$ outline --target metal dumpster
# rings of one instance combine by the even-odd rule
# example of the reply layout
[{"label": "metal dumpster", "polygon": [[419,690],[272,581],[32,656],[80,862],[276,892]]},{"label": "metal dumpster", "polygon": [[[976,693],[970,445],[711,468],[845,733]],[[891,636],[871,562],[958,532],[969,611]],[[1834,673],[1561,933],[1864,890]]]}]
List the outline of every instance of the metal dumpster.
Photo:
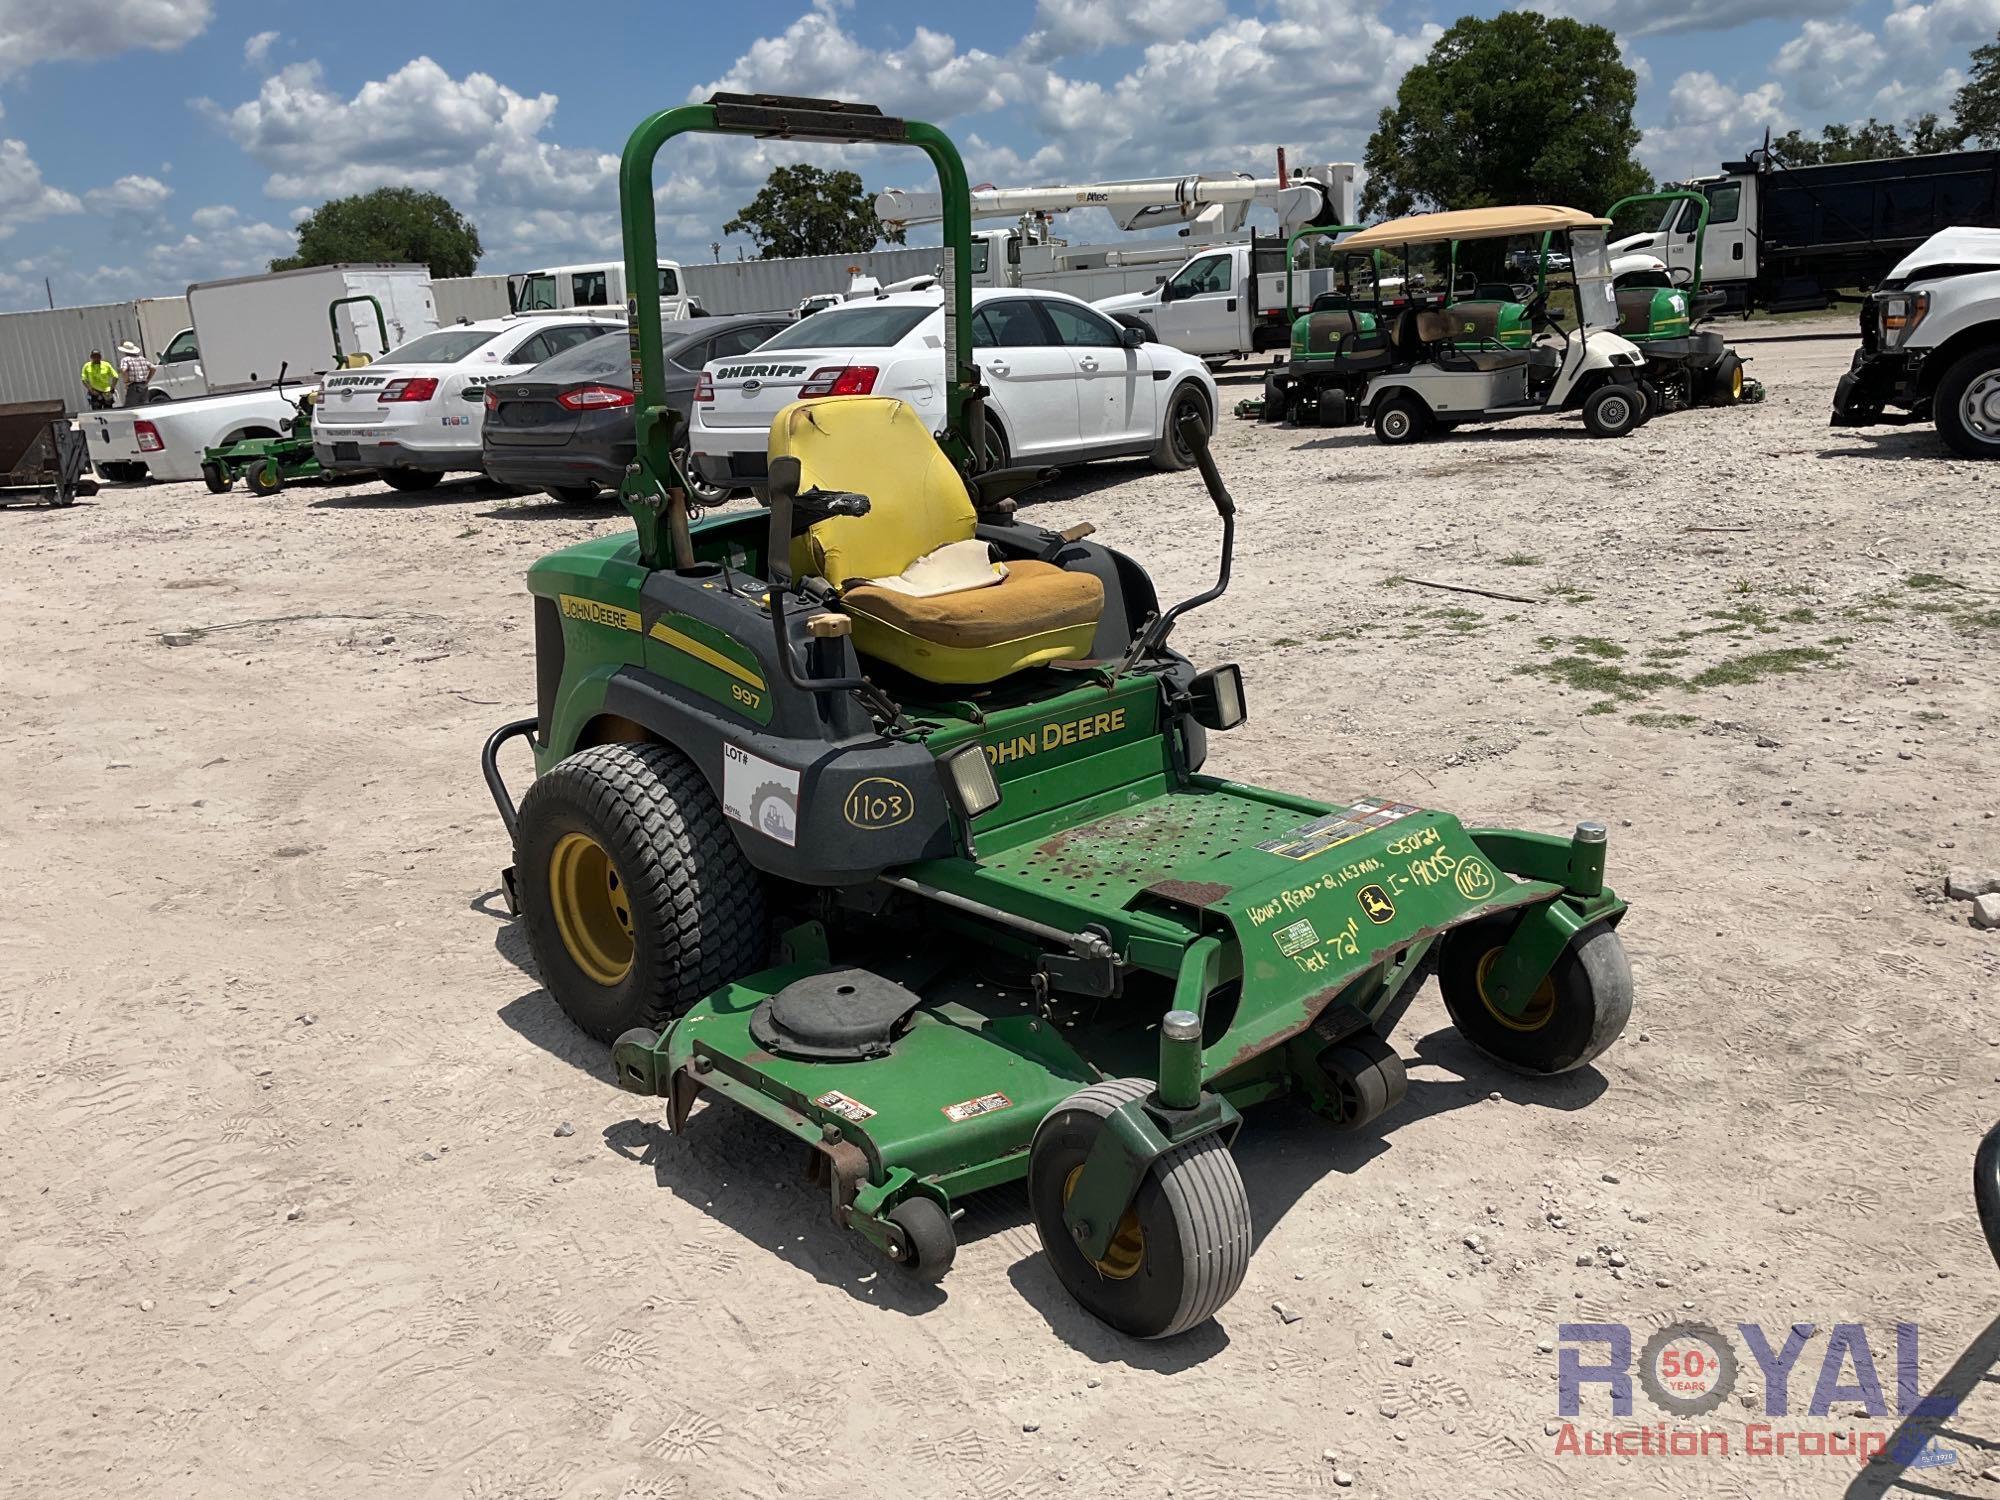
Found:
[{"label": "metal dumpster", "polygon": [[0,503],[45,502],[60,506],[72,505],[77,497],[97,494],[83,434],[72,426],[60,399],[0,404]]}]

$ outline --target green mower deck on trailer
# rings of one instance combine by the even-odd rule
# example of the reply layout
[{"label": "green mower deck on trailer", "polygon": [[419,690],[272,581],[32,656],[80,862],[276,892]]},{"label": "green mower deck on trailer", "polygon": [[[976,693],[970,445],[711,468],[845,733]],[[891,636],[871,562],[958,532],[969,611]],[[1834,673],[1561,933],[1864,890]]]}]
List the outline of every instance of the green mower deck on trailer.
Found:
[{"label": "green mower deck on trailer", "polygon": [[[770,509],[691,518],[661,386],[656,308],[635,307],[633,345],[642,455],[624,492],[639,535],[584,542],[534,567],[538,714],[495,731],[482,762],[515,852],[504,882],[552,995],[583,1029],[610,1043],[619,1086],[665,1099],[668,1127],[684,1134],[701,1096],[737,1103],[817,1152],[836,1219],[922,1279],[942,1277],[955,1255],[954,1219],[967,1195],[1022,1180],[1052,1269],[1082,1306],[1128,1335],[1168,1336],[1209,1318],[1239,1286],[1252,1248],[1249,1200],[1228,1148],[1246,1107],[1292,1094],[1340,1129],[1362,1129],[1403,1097],[1404,1066],[1384,1038],[1431,974],[1464,1035],[1503,1064],[1543,1074],[1584,1065],[1614,1040],[1630,1012],[1630,973],[1614,929],[1625,907],[1604,884],[1604,829],[1588,822],[1566,837],[1464,826],[1449,814],[1374,795],[1339,806],[1202,775],[1208,736],[1244,722],[1244,684],[1233,665],[1201,671],[1168,644],[1175,621],[1227,589],[1236,510],[1195,420],[1185,429],[1222,526],[1216,586],[1165,611],[1137,562],[1086,537],[1020,523],[1006,497],[1036,474],[974,469],[982,418],[963,279],[949,278],[946,427],[936,443],[901,402],[855,396],[797,403],[773,423]],[[952,265],[968,264],[969,198],[955,149],[933,128],[832,101],[727,95],[652,117],[628,144],[621,179],[628,262],[653,262],[652,159],[682,130],[920,144],[939,167]],[[912,554],[928,562],[970,544],[975,568],[1006,564],[997,581],[926,600],[947,619],[991,621],[1053,594],[1098,602],[1058,647],[1047,632],[970,646],[940,630],[887,634],[881,590],[838,564],[962,510],[967,537]],[[538,777],[516,810],[497,760],[510,739],[531,739]]]}]

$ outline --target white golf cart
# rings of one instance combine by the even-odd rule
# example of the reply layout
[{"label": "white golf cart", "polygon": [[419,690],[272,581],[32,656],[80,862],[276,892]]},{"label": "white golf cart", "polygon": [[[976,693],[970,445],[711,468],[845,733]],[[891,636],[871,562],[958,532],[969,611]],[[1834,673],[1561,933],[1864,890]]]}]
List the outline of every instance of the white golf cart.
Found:
[{"label": "white golf cart", "polygon": [[[1397,358],[1369,383],[1359,410],[1384,444],[1402,444],[1470,422],[1493,422],[1536,413],[1578,410],[1594,436],[1619,437],[1646,420],[1647,408],[1640,382],[1646,359],[1637,346],[1614,332],[1620,316],[1604,237],[1609,220],[1569,208],[1545,204],[1416,215],[1367,228],[1339,242],[1342,254],[1400,253],[1406,266],[1442,258],[1443,285],[1472,295],[1411,296],[1395,316],[1390,341]],[[1535,241],[1538,276],[1523,305],[1512,307],[1508,286],[1494,288],[1460,263],[1463,244],[1524,238]],[[1567,278],[1573,286],[1577,328],[1564,329],[1565,314],[1548,306],[1548,272],[1562,264],[1556,239],[1567,240]],[[1495,244],[1463,258],[1469,262],[1500,261]],[[1525,322],[1525,342],[1502,331]]]}]

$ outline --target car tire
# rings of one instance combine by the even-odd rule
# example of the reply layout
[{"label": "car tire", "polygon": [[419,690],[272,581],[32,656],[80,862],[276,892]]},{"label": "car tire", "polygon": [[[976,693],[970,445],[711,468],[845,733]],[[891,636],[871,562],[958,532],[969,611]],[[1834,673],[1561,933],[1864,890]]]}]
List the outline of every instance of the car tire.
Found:
[{"label": "car tire", "polygon": [[685,479],[688,496],[695,504],[704,506],[724,504],[737,492],[732,486],[718,485],[704,478],[693,464],[692,456],[688,450],[682,449],[672,453],[673,460]]},{"label": "car tire", "polygon": [[1986,415],[2000,405],[2000,343],[1978,347],[1953,363],[1939,380],[1931,401],[1934,424],[1942,440],[1957,455],[1975,459],[2000,458],[2000,419]]},{"label": "car tire", "polygon": [[982,467],[982,472],[998,470],[1008,467],[1011,459],[1011,447],[1004,429],[989,406],[985,414],[985,461]]},{"label": "car tire", "polygon": [[598,492],[595,485],[587,483],[578,485],[546,486],[546,493],[558,501],[566,505],[583,505],[591,503],[597,498]]},{"label": "car tire", "polygon": [[1213,418],[1204,395],[1198,386],[1191,381],[1184,381],[1171,395],[1165,408],[1165,417],[1159,439],[1150,457],[1153,468],[1165,472],[1181,471],[1192,467],[1196,461],[1194,449],[1180,436],[1179,427],[1184,414],[1192,408],[1213,433]]},{"label": "car tire", "polygon": [[378,471],[378,478],[391,489],[407,493],[426,491],[437,486],[443,477],[440,472],[399,468],[386,468]]}]

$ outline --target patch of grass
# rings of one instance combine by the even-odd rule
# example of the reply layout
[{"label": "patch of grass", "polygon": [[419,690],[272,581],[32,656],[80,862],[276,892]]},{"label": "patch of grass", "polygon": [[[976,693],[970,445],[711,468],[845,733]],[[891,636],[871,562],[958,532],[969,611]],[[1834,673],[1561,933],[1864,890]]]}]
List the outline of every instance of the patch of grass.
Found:
[{"label": "patch of grass", "polygon": [[1604,699],[1590,705],[1584,712],[1588,715],[1598,715],[1615,714],[1618,710],[1616,700]]},{"label": "patch of grass", "polygon": [[2000,609],[1981,609],[1960,612],[1954,622],[1958,629],[1968,634],[1983,631],[1993,631],[2000,632]]},{"label": "patch of grass", "polygon": [[1835,635],[1823,638],[1822,645],[1832,647],[1840,647],[1853,643],[1854,637],[1842,635]]},{"label": "patch of grass", "polygon": [[1378,587],[1393,588],[1403,585],[1407,580],[1404,575],[1391,575],[1380,580]]},{"label": "patch of grass", "polygon": [[1946,588],[1964,589],[1966,585],[1943,575],[1933,573],[1921,572],[1908,575],[1903,579],[1903,587],[1919,591],[1933,591]]},{"label": "patch of grass", "polygon": [[1606,660],[1615,660],[1625,657],[1627,653],[1625,648],[1603,638],[1591,637],[1578,637],[1571,640],[1575,650],[1584,655]]},{"label": "patch of grass", "polygon": [[1303,644],[1301,640],[1292,637],[1285,636],[1274,638],[1270,644],[1275,648],[1287,648],[1296,647]]},{"label": "patch of grass", "polygon": [[1769,615],[1762,606],[1754,604],[1743,604],[1730,609],[1705,611],[1703,617],[1730,622],[1737,626],[1766,627],[1769,622]]},{"label": "patch of grass", "polygon": [[1779,617],[1783,622],[1798,624],[1811,624],[1817,622],[1817,615],[1811,608],[1799,607],[1786,612]]},{"label": "patch of grass", "polygon": [[1690,727],[1698,722],[1697,715],[1652,711],[1642,711],[1631,714],[1629,721],[1646,727],[1667,729]]},{"label": "patch of grass", "polygon": [[1653,647],[1644,652],[1644,658],[1648,663],[1662,664],[1683,659],[1691,653],[1687,647]]},{"label": "patch of grass", "polygon": [[1832,663],[1837,659],[1833,653],[1816,647],[1796,647],[1754,653],[1731,659],[1699,672],[1685,684],[1692,690],[1725,685],[1749,685],[1768,676],[1799,672],[1810,667]]},{"label": "patch of grass", "polygon": [[1543,560],[1539,556],[1525,552],[1517,551],[1505,555],[1497,559],[1498,565],[1512,567],[1529,567],[1540,566]]},{"label": "patch of grass", "polygon": [[1577,604],[1591,602],[1597,596],[1569,584],[1561,584],[1545,590],[1546,596],[1566,603]]},{"label": "patch of grass", "polygon": [[1941,712],[1925,710],[1919,710],[1911,716],[1917,721],[1928,724],[1934,724],[1948,721],[1949,716]]},{"label": "patch of grass", "polygon": [[1913,602],[1907,606],[1913,612],[1930,615],[1953,614],[1958,612],[1960,606],[1944,601],[1926,601]]},{"label": "patch of grass", "polygon": [[1636,701],[1655,688],[1679,684],[1681,679],[1670,673],[1659,671],[1630,672],[1601,660],[1579,655],[1566,655],[1543,662],[1525,664],[1516,668],[1516,673],[1543,676],[1579,691],[1597,694],[1619,701]]}]

